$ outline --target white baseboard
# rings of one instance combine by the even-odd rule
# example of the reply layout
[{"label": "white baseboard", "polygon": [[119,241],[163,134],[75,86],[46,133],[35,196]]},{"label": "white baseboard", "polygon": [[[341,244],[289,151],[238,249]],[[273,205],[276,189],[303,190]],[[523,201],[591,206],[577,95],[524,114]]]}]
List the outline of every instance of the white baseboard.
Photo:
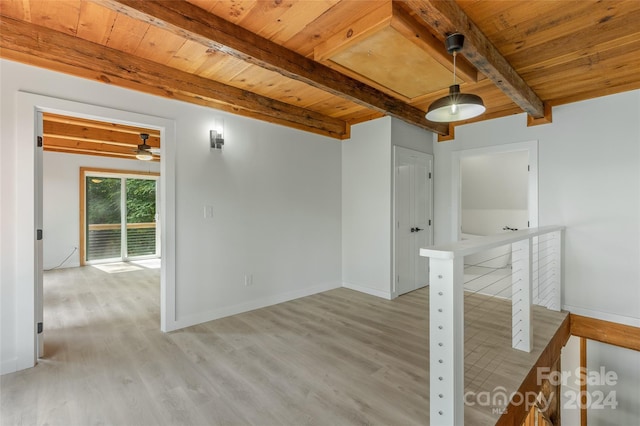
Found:
[{"label": "white baseboard", "polygon": [[7,360],[3,360],[0,364],[0,375],[2,375],[14,372],[18,370],[17,365],[17,358],[12,358],[14,359]]},{"label": "white baseboard", "polygon": [[259,299],[249,301],[196,314],[177,319],[173,324],[168,324],[167,331],[172,331],[225,317],[266,307],[315,294],[341,287],[341,282],[328,282],[316,286],[269,296]]},{"label": "white baseboard", "polygon": [[356,284],[347,282],[343,282],[342,287],[357,291],[363,293],[389,300],[393,299],[392,298],[391,292],[387,292],[370,288]]},{"label": "white baseboard", "polygon": [[631,326],[640,327],[640,318],[636,318],[605,312],[597,311],[589,309],[565,304],[562,308],[563,310],[568,311],[575,314],[598,319],[617,323]]}]

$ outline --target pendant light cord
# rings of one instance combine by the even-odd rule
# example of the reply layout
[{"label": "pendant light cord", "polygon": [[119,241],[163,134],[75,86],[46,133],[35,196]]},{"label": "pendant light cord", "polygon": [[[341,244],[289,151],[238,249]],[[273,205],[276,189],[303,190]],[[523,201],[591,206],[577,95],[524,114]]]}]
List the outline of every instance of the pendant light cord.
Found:
[{"label": "pendant light cord", "polygon": [[457,84],[456,81],[456,61],[457,51],[453,51],[452,56],[453,54],[453,81],[454,85]]}]

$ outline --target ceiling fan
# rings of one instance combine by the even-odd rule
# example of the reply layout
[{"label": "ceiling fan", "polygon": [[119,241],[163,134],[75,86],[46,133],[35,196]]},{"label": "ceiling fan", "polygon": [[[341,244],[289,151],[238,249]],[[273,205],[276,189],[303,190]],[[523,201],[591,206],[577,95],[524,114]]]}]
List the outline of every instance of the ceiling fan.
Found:
[{"label": "ceiling fan", "polygon": [[153,155],[160,155],[160,148],[153,148],[146,143],[150,135],[146,133],[142,133],[138,136],[140,136],[142,143],[138,145],[135,151],[137,159],[145,161],[153,160]]}]

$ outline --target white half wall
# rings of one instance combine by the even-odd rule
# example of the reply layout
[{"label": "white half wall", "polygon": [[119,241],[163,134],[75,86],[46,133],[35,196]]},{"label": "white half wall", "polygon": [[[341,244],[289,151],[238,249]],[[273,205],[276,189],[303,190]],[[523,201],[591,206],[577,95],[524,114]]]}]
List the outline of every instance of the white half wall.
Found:
[{"label": "white half wall", "polygon": [[79,167],[88,167],[160,173],[160,163],[104,157],[44,151],[43,162],[43,248],[44,256],[43,265],[45,270],[56,267],[68,256],[73,253],[69,259],[64,263],[63,268],[80,266],[80,257],[78,251],[73,251],[75,247],[79,247],[80,240],[79,219]]},{"label": "white half wall", "polygon": [[[17,286],[30,284],[17,281],[22,267],[15,255],[16,245],[32,244],[32,236],[19,233],[16,227],[16,207],[21,183],[16,180],[18,143],[16,125],[16,99],[19,90],[108,108],[170,119],[175,124],[176,154],[167,160],[175,163],[176,239],[172,242],[176,251],[175,273],[176,291],[175,321],[170,328],[182,327],[242,311],[341,286],[341,141],[225,113],[216,110],[136,92],[0,59],[0,115],[2,199],[0,209],[1,278],[0,353],[3,373],[11,372],[19,352],[16,342]],[[225,146],[221,152],[209,149],[209,130],[220,116],[225,118]],[[213,206],[213,218],[204,219],[204,206]],[[245,276],[251,276],[253,285],[245,286]]]}]

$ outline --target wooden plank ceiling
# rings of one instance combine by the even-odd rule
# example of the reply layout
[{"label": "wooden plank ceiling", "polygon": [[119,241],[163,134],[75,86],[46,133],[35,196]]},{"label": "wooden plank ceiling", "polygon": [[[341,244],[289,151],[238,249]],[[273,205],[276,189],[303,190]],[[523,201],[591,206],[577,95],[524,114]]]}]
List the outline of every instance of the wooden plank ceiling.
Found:
[{"label": "wooden plank ceiling", "polygon": [[452,81],[452,59],[443,46],[448,33],[462,32],[467,40],[456,65],[461,91],[482,96],[488,111],[471,122],[527,112],[532,125],[546,120],[552,106],[640,88],[640,0],[551,0],[547,1],[457,0],[230,0],[149,1],[127,0],[0,0],[0,57],[111,84],[214,108],[340,139],[349,138],[351,124],[389,115],[445,136],[452,134],[453,125],[429,122],[423,117],[431,102],[447,94]]},{"label": "wooden plank ceiling", "polygon": [[43,148],[47,151],[112,157],[126,159],[136,159],[139,145],[143,143],[140,134],[149,134],[145,144],[151,147],[147,150],[152,154],[152,161],[159,161],[160,157],[159,151],[160,147],[160,132],[156,130],[119,124],[66,116],[49,113],[43,113]]}]

